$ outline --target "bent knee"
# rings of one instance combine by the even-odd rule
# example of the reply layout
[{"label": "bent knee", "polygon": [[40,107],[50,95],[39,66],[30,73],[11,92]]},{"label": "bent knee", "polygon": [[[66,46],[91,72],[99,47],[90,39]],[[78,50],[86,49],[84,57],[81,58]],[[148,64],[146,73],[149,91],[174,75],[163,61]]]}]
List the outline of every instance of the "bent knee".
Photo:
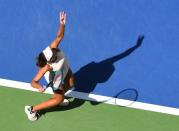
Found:
[{"label": "bent knee", "polygon": [[64,98],[64,96],[62,95],[57,96],[57,95],[52,99],[54,99],[54,103],[57,105],[63,102]]}]

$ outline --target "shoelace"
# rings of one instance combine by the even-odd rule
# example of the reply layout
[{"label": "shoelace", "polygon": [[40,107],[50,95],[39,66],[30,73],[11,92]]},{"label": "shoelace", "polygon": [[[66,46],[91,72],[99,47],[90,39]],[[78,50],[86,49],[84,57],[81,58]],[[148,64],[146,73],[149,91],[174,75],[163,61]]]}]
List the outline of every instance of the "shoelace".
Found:
[{"label": "shoelace", "polygon": [[37,118],[41,117],[40,116],[40,115],[37,111],[36,114]]},{"label": "shoelace", "polygon": [[35,116],[33,117],[38,117],[39,119],[40,115],[38,112],[32,112],[32,108],[31,108],[29,109],[28,109],[30,113],[30,114],[35,113]]}]

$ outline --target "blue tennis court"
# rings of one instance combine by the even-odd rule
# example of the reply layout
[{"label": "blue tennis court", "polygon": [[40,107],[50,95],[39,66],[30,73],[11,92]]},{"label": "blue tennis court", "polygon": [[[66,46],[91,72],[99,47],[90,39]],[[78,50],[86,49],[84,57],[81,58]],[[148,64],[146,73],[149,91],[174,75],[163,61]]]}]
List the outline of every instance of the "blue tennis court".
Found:
[{"label": "blue tennis court", "polygon": [[[171,1],[167,0],[160,1],[156,0],[112,0],[108,1],[100,0],[95,0],[81,1],[83,0],[68,1],[30,0],[32,1],[16,0],[12,1],[8,0],[0,0],[0,14],[1,18],[0,25],[0,59],[1,61],[0,78],[30,83],[36,72],[35,59],[39,52],[47,46],[55,37],[59,26],[58,15],[59,11],[65,10],[67,14],[67,21],[65,37],[60,46],[66,55],[75,75],[76,80],[75,91],[113,97],[120,93],[119,98],[129,100],[174,108],[179,108],[178,95],[179,90],[178,86],[179,78],[179,55],[178,51],[179,31],[179,20],[178,16],[179,12],[179,1],[175,0]],[[138,41],[141,35],[145,36],[139,45]]]}]

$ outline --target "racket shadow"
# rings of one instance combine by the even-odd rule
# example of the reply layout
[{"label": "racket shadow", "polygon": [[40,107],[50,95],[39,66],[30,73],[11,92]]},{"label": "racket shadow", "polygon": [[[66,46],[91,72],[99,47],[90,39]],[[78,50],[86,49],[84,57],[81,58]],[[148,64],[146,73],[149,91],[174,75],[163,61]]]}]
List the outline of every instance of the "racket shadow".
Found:
[{"label": "racket shadow", "polygon": [[99,102],[94,101],[90,101],[91,104],[93,105],[97,105],[103,103],[109,103],[115,105],[117,105],[121,107],[126,107],[130,106],[135,103],[136,100],[137,102],[138,96],[138,91],[136,89],[132,88],[128,88],[123,90],[122,90],[117,93],[112,97],[108,98],[104,100],[102,100]]}]

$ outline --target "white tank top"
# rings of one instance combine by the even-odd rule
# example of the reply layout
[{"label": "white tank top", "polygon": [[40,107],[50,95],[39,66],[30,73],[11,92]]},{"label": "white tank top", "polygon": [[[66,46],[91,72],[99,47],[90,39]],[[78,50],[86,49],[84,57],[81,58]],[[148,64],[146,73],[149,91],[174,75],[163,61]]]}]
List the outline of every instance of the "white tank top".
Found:
[{"label": "white tank top", "polygon": [[[60,50],[57,54],[57,60],[55,62],[51,63],[46,63],[49,65],[54,69],[51,69],[55,72],[55,76],[59,75],[61,72],[63,76],[62,78],[64,79],[66,76],[68,72],[69,68],[68,63],[65,57],[63,52]],[[52,56],[52,52],[49,46],[42,52],[46,55],[44,56],[46,56],[50,58]],[[51,72],[47,72],[45,75],[45,77],[46,79],[46,75],[50,73]],[[48,81],[47,78],[46,80]]]}]

